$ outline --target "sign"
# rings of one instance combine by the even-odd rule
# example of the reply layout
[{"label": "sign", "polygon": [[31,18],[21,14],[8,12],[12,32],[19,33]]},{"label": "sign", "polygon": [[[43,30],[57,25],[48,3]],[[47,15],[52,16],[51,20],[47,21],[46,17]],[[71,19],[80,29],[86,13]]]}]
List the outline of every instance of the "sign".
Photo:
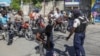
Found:
[{"label": "sign", "polygon": [[92,0],[91,3],[92,3],[91,6],[92,11],[91,11],[94,18],[95,23],[96,22],[100,22],[100,0]]}]

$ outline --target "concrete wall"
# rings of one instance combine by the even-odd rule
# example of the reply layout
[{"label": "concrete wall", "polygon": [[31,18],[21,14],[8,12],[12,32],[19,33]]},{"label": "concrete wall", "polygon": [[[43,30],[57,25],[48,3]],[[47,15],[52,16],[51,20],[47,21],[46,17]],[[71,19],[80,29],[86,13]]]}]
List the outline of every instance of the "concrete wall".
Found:
[{"label": "concrete wall", "polygon": [[29,4],[25,4],[27,5],[23,5],[21,9],[23,11],[24,15],[28,15],[29,13],[30,7],[29,9]]},{"label": "concrete wall", "polygon": [[[53,1],[49,2],[47,2],[49,3],[45,5],[45,15],[46,15],[51,11],[49,10],[53,10]],[[64,10],[64,1],[58,1],[56,7],[57,7],[61,10]],[[44,3],[42,3],[42,8],[40,12],[40,14],[42,14],[43,16],[44,12]]]}]

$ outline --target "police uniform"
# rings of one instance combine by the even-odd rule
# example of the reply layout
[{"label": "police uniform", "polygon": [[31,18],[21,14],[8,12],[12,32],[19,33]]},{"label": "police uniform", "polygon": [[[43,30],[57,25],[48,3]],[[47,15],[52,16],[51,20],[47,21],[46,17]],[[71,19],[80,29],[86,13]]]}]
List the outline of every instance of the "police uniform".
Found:
[{"label": "police uniform", "polygon": [[81,16],[77,18],[74,20],[73,28],[74,26],[75,30],[74,41],[74,45],[76,56],[81,56],[79,55],[85,56],[85,51],[83,46],[85,37],[85,33],[87,20]]}]

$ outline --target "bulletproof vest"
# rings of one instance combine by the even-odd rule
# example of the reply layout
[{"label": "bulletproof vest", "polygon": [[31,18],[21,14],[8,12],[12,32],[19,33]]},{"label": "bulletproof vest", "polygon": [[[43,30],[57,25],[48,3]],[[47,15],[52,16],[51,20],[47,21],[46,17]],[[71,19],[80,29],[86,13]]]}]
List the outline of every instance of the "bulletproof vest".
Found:
[{"label": "bulletproof vest", "polygon": [[75,29],[75,33],[78,33],[85,32],[87,24],[87,21],[85,17],[84,19],[78,18],[80,21],[80,25]]}]

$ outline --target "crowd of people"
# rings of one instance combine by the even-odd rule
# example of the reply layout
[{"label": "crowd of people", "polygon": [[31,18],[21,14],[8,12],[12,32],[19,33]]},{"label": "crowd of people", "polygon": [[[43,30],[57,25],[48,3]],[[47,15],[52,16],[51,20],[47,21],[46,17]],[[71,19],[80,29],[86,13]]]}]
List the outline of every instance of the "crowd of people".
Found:
[{"label": "crowd of people", "polygon": [[[25,19],[24,19],[22,10],[19,10],[15,16],[14,14],[14,23],[13,21],[12,23],[10,18],[12,17],[9,17],[6,10],[2,10],[2,12],[0,14],[0,30],[7,31],[7,30],[11,30],[11,31],[8,32],[11,34],[8,34],[9,38],[9,40],[7,44],[7,45],[11,45],[13,42],[13,38],[14,36],[12,35],[15,35],[15,33],[10,33],[13,31],[10,29],[12,29],[11,26],[11,25],[15,26],[13,28],[15,29],[13,29],[14,31],[12,32],[15,32],[16,29],[17,33],[16,34],[19,35],[19,34],[22,29],[22,28],[27,29],[30,27],[31,27],[31,31],[34,27],[38,27],[37,28],[35,35],[37,37],[34,37],[39,43],[40,56],[50,56],[54,56],[54,45],[53,38],[54,30],[57,26],[58,24],[60,28],[61,24],[65,24],[64,28],[66,25],[67,27],[68,28],[64,29],[70,33],[66,39],[67,41],[70,38],[73,33],[75,33],[74,38],[73,45],[74,43],[75,52],[75,56],[86,56],[85,53],[85,51],[83,47],[85,36],[86,28],[88,20],[87,19],[84,15],[80,10],[71,10],[68,14],[66,11],[60,10],[57,8],[55,10],[51,10],[47,16],[48,20],[48,23],[45,23],[44,17],[40,14],[35,11],[30,12],[29,16],[29,18],[30,16],[29,21],[25,21]],[[44,49],[46,49],[46,54],[44,55]],[[63,22],[68,22],[66,23]],[[24,31],[23,33],[25,33]],[[6,30],[5,29],[6,27]],[[4,40],[4,37],[3,38]]]}]

